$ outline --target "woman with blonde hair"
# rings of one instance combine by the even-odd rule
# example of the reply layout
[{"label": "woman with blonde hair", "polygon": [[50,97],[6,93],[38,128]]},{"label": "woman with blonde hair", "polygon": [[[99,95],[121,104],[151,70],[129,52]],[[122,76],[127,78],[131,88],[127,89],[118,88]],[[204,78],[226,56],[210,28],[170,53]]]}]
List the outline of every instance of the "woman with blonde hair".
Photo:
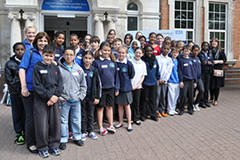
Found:
[{"label": "woman with blonde hair", "polygon": [[26,38],[23,42],[26,47],[26,51],[34,48],[32,44],[34,39],[36,35],[36,27],[33,25],[29,25],[25,27],[24,31]]}]

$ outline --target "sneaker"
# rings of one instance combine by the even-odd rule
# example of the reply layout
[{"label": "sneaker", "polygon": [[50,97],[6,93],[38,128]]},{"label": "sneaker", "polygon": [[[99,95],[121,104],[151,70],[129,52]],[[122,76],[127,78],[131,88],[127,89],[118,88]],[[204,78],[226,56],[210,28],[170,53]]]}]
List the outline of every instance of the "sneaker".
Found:
[{"label": "sneaker", "polygon": [[52,155],[56,156],[60,155],[61,152],[60,151],[58,148],[55,148],[51,150]]},{"label": "sneaker", "polygon": [[98,138],[96,134],[94,133],[96,132],[90,132],[89,137],[90,137],[95,140]]},{"label": "sneaker", "polygon": [[15,143],[19,145],[21,145],[25,144],[25,140],[22,134],[17,134],[16,136]]},{"label": "sneaker", "polygon": [[117,132],[116,131],[116,128],[115,130],[114,126],[110,126],[106,129],[109,131],[113,133]]},{"label": "sneaker", "polygon": [[174,111],[172,112],[176,115],[178,115],[178,112]]},{"label": "sneaker", "polygon": [[200,110],[199,106],[198,108],[199,104],[197,104],[195,105],[196,111],[200,111]]},{"label": "sneaker", "polygon": [[64,150],[66,149],[66,143],[60,143],[59,149]]},{"label": "sneaker", "polygon": [[158,116],[160,119],[162,117],[161,113],[158,113],[157,117]]},{"label": "sneaker", "polygon": [[82,140],[81,139],[79,140],[74,140],[74,143],[79,146],[83,146],[84,144]]},{"label": "sneaker", "polygon": [[102,127],[102,128],[99,129],[101,135],[103,136],[107,134],[109,132],[107,130]]},{"label": "sneaker", "polygon": [[84,133],[81,135],[81,139],[82,141],[86,141],[86,137],[87,135],[88,134]]},{"label": "sneaker", "polygon": [[174,112],[170,111],[169,114],[170,116],[174,116],[175,115]]},{"label": "sneaker", "polygon": [[69,132],[69,138],[67,139],[72,140],[73,140],[72,132]]},{"label": "sneaker", "polygon": [[45,158],[49,157],[49,151],[47,150],[43,150],[45,151],[40,151],[39,153],[40,157]]},{"label": "sneaker", "polygon": [[167,117],[167,114],[165,113],[161,113],[161,114],[163,117]]},{"label": "sneaker", "polygon": [[193,104],[193,111],[197,111],[196,106],[197,105],[199,104]]}]

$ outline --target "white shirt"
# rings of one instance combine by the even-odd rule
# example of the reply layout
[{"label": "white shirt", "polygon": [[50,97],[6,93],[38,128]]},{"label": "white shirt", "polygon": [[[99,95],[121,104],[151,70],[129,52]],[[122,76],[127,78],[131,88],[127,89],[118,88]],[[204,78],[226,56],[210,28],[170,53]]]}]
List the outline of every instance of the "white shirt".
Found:
[{"label": "white shirt", "polygon": [[172,60],[170,57],[169,58],[167,54],[165,57],[161,54],[162,55],[156,56],[156,60],[157,59],[159,66],[160,78],[161,82],[162,80],[166,80],[165,81],[166,84],[171,74],[173,65]]},{"label": "white shirt", "polygon": [[[129,60],[132,62],[132,63],[134,67],[135,71],[135,75],[131,81],[132,83],[132,85],[137,85],[141,79],[143,75],[145,76],[147,75],[147,71],[145,61],[144,63],[141,59],[138,63],[134,58]],[[141,89],[142,87],[142,83],[141,85],[136,89]]]},{"label": "white shirt", "polygon": [[75,55],[77,55],[78,51],[79,53],[80,48],[81,47],[77,46],[78,47],[75,51]]},{"label": "white shirt", "polygon": [[[98,58],[102,61],[106,60],[101,56]],[[110,57],[106,58],[111,61],[111,58]]]},{"label": "white shirt", "polygon": [[116,61],[116,62],[123,63],[127,64],[127,59],[126,56],[122,62],[119,61],[119,57]]}]

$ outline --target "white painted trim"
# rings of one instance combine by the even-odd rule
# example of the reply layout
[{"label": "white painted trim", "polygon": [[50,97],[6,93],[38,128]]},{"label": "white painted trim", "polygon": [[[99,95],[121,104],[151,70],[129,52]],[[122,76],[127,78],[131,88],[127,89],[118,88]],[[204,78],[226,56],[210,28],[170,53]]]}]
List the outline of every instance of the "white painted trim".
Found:
[{"label": "white painted trim", "polygon": [[87,19],[87,33],[90,34],[91,34],[92,30],[92,16],[90,14]]}]

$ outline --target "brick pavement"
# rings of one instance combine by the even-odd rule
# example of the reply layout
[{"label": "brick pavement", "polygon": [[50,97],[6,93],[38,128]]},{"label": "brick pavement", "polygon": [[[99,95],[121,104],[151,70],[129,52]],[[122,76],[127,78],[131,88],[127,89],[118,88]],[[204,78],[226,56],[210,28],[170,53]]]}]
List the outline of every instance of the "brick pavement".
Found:
[{"label": "brick pavement", "polygon": [[[98,140],[92,140],[87,138],[83,147],[78,147],[70,141],[67,145],[67,149],[61,152],[61,155],[57,157],[50,155],[49,159],[59,159],[64,160],[69,159],[195,159],[199,160],[210,159],[240,159],[240,129],[239,106],[240,100],[239,96],[240,92],[240,86],[235,85],[226,87],[221,90],[219,99],[220,99],[218,107],[212,106],[211,108],[203,109],[192,116],[186,113],[181,116],[168,117],[160,118],[159,122],[148,120],[140,126],[133,125],[134,130],[129,134],[124,127],[117,130],[116,134],[108,134],[105,136],[99,136]],[[0,159],[19,159],[17,160],[26,159],[30,160],[35,159],[41,159],[38,154],[32,154],[26,149],[26,145],[18,146],[13,143],[15,135],[13,128],[11,116],[11,108],[4,105],[0,105]]]}]

